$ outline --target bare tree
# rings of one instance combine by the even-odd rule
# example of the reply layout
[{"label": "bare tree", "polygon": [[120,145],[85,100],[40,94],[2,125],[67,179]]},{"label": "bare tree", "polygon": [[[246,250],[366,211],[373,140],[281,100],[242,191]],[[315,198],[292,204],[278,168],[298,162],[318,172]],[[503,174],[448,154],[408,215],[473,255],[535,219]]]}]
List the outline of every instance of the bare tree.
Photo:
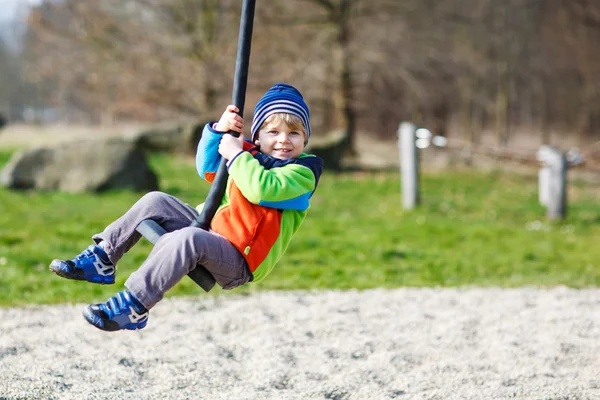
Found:
[{"label": "bare tree", "polygon": [[[81,93],[75,101],[88,109],[95,108],[111,118],[160,119],[178,115],[194,115],[212,110],[216,103],[216,93],[221,92],[220,84],[226,83],[220,63],[232,60],[235,54],[235,43],[230,40],[236,33],[221,28],[227,21],[227,11],[222,2],[207,0],[202,2],[186,0],[144,1],[140,0],[114,1],[67,0],[61,3],[44,3],[34,11],[30,19],[32,42],[30,49],[36,62],[31,64],[36,74],[60,82],[61,93]],[[64,68],[56,69],[57,64]]]},{"label": "bare tree", "polygon": [[[411,120],[440,134],[476,145],[489,137],[496,146],[507,147],[521,131],[540,142],[549,142],[552,131],[575,131],[582,140],[600,135],[600,62],[596,48],[600,41],[600,6],[591,0],[535,0],[498,2],[491,0],[271,0],[257,5],[250,69],[247,104],[253,104],[274,80],[289,81],[300,87],[311,106],[312,120],[317,132],[346,127],[354,149],[357,133],[392,138],[400,120]],[[44,2],[32,12],[26,48],[30,64],[25,70],[31,82],[37,83],[39,97],[52,104],[90,113],[95,121],[118,119],[153,120],[210,113],[228,103],[235,59],[240,1],[226,0],[66,0],[59,2]]]},{"label": "bare tree", "polygon": [[5,45],[3,40],[0,37],[0,76],[4,78],[0,82],[0,115],[4,115],[4,119],[8,118],[8,113],[10,108],[12,91],[13,91],[12,84],[14,81],[15,76],[13,67],[14,61],[14,57],[9,52]]}]

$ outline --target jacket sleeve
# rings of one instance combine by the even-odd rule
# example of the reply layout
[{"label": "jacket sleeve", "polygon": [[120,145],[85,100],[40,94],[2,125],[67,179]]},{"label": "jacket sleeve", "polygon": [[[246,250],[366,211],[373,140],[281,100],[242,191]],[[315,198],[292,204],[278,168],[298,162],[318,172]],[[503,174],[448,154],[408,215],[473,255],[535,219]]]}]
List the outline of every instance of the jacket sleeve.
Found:
[{"label": "jacket sleeve", "polygon": [[322,169],[323,161],[319,158],[314,156],[306,155],[292,163],[288,163],[283,166],[267,169],[249,152],[245,151],[239,154],[229,165],[229,174],[246,199],[252,203],[272,208],[298,210],[306,210],[309,206],[309,200],[316,188]]},{"label": "jacket sleeve", "polygon": [[218,151],[219,144],[223,133],[213,130],[213,126],[216,121],[213,121],[206,124],[203,130],[201,138],[198,144],[196,158],[196,166],[198,174],[204,179],[212,183],[214,179],[222,157],[221,156]]}]

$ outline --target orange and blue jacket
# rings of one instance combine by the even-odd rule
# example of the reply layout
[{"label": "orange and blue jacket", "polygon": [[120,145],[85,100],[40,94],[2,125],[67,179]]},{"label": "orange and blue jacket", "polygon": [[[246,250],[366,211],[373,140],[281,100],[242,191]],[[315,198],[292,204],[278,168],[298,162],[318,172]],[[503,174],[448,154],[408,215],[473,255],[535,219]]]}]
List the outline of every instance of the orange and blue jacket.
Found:
[{"label": "orange and blue jacket", "polygon": [[[271,157],[262,153],[250,141],[244,141],[243,151],[227,163],[229,175],[225,194],[211,222],[211,229],[227,238],[245,258],[256,283],[268,275],[285,252],[292,237],[297,231],[304,219],[310,204],[309,200],[316,189],[323,167],[323,160],[313,155],[303,154],[296,159],[284,160]],[[209,182],[213,182],[221,160],[218,148],[223,133],[213,129],[214,122],[210,122],[204,128],[197,150],[196,165],[199,175]],[[198,211],[202,210],[202,204],[197,207]]]}]

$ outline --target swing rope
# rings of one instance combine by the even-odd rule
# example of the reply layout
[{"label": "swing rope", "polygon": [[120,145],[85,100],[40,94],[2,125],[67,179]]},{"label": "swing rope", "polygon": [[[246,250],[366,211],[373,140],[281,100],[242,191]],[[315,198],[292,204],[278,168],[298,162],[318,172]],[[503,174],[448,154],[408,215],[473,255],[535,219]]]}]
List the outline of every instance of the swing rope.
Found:
[{"label": "swing rope", "polygon": [[[243,0],[241,14],[232,98],[232,102],[239,110],[238,114],[243,117],[248,76],[250,53],[255,7],[255,0]],[[220,204],[226,189],[228,177],[227,161],[222,157],[215,178],[212,183],[205,201],[202,211],[190,226],[200,228],[204,230],[209,230],[211,222]],[[214,287],[216,280],[205,267],[199,264],[187,275],[203,289],[208,292]],[[135,229],[154,245],[166,231],[159,224],[152,220],[144,220]],[[230,130],[229,134],[238,137],[239,133]]]}]

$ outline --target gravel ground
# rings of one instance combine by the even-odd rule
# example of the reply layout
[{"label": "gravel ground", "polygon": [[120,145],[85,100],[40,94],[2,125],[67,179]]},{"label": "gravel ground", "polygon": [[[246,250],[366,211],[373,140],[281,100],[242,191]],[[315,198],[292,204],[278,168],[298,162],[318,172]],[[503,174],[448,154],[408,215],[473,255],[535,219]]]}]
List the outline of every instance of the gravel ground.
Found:
[{"label": "gravel ground", "polygon": [[151,311],[149,325],[141,331],[104,333],[87,324],[81,315],[83,304],[0,309],[0,399],[395,399],[600,399],[600,290],[541,289],[401,289],[393,290],[302,292],[264,292],[259,294],[166,299]]}]

